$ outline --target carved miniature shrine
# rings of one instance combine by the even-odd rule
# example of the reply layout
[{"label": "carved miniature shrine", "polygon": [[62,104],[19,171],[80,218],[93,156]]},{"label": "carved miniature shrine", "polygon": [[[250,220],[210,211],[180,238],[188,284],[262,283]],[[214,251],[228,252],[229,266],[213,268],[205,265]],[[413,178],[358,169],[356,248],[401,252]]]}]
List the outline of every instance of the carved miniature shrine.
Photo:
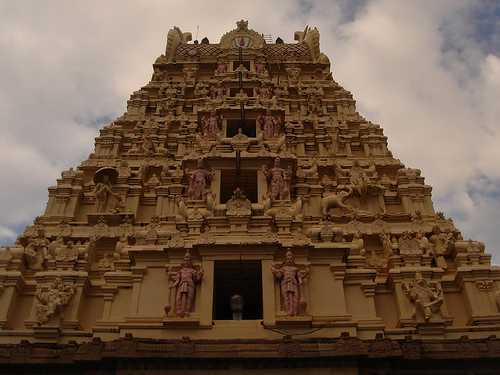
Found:
[{"label": "carved miniature shrine", "polygon": [[[306,367],[320,373],[358,374],[441,373],[441,360],[456,359],[457,371],[478,374],[500,358],[500,269],[491,265],[483,243],[463,238],[451,219],[433,209],[430,186],[426,185],[420,170],[406,167],[390,153],[381,127],[363,118],[356,110],[354,98],[332,78],[330,60],[320,51],[318,30],[312,27],[295,33],[295,43],[269,42],[242,21],[216,43],[191,41],[191,35],[174,28],[168,32],[166,51],[154,63],[152,80],[131,96],[126,113],[99,131],[94,152],[76,168],[65,171],[50,190],[46,210],[19,237],[16,243],[0,251],[0,363],[11,371],[27,365],[66,366],[67,371],[84,365],[88,374],[155,374],[211,368],[210,373],[233,368],[263,374],[266,368],[282,369],[284,373],[301,373]],[[426,366],[404,365],[406,360]]]}]

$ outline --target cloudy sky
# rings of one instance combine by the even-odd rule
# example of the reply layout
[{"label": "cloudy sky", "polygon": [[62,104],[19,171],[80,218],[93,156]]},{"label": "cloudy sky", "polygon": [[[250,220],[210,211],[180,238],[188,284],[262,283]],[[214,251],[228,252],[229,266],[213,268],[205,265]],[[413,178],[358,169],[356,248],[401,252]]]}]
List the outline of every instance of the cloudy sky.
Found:
[{"label": "cloudy sky", "polygon": [[2,184],[0,191],[0,243],[10,243],[45,207],[48,186],[53,185],[61,170],[77,164],[89,155],[98,129],[125,111],[127,97],[150,80],[153,60],[164,51],[167,31],[174,25],[215,42],[241,18],[249,19],[249,26],[259,32],[292,42],[294,31],[303,29],[306,24],[318,27],[321,33],[321,48],[331,59],[334,78],[354,94],[360,111],[365,117],[383,126],[393,154],[409,167],[422,169],[427,182],[432,185],[436,209],[452,217],[465,236],[483,240],[496,263],[500,262],[500,2],[496,0],[345,0],[159,1],[55,1],[20,1],[0,0],[0,172]]}]

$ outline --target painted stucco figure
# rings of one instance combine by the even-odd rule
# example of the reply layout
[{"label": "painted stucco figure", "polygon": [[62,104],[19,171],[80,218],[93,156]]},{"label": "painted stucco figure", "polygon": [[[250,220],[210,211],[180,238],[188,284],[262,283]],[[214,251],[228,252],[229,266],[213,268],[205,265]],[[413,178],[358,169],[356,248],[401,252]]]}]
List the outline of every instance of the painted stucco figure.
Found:
[{"label": "painted stucco figure", "polygon": [[294,255],[290,250],[286,254],[285,261],[278,266],[273,265],[271,269],[274,276],[278,281],[280,285],[282,304],[283,309],[288,316],[294,316],[301,315],[305,309],[306,303],[301,292],[301,287],[307,274],[296,265]]},{"label": "painted stucco figure", "polygon": [[171,287],[175,289],[175,312],[178,317],[188,317],[193,310],[194,305],[196,286],[202,279],[203,275],[203,271],[195,268],[192,263],[191,253],[187,252],[184,257],[183,262],[180,268],[176,273],[174,277],[174,282]]}]

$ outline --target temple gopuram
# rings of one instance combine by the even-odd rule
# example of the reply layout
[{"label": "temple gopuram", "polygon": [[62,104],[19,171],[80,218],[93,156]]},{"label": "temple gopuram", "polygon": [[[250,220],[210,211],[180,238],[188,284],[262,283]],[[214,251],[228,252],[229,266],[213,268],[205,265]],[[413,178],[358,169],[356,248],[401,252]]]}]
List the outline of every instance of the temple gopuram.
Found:
[{"label": "temple gopuram", "polygon": [[500,374],[500,268],[491,265],[491,258],[482,242],[463,238],[451,219],[434,209],[430,190],[419,169],[407,168],[389,152],[382,128],[358,114],[352,94],[333,80],[330,60],[320,50],[318,29],[308,27],[294,34],[295,42],[273,41],[254,31],[242,20],[217,43],[191,41],[192,36],[175,27],[168,32],[165,52],[154,61],[152,80],[130,96],[126,113],[101,129],[92,154],[78,166],[65,171],[51,188],[45,212],[34,220],[13,244],[0,250],[0,374],[160,375],[165,374],[329,374],[349,375],[430,374]]}]

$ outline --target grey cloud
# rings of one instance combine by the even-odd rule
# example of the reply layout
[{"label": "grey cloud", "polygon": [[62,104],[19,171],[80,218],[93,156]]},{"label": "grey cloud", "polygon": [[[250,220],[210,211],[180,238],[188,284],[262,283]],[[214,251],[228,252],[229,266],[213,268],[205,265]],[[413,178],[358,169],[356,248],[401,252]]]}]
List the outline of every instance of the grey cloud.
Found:
[{"label": "grey cloud", "polygon": [[[4,2],[0,5],[0,68],[2,83],[0,87],[0,126],[5,139],[0,166],[4,184],[0,197],[0,242],[43,210],[47,186],[52,185],[62,169],[82,161],[90,151],[97,125],[124,112],[127,97],[150,79],[154,59],[164,51],[166,32],[174,24],[194,34],[199,24],[199,39],[205,36],[216,42],[223,33],[233,28],[236,20],[246,17],[254,30],[292,41],[294,30],[301,30],[307,24],[320,27],[322,49],[331,59],[335,79],[355,94],[361,114],[383,126],[394,154],[409,166],[421,168],[428,182],[433,185],[437,209],[457,214],[457,223],[467,236],[485,240],[490,251],[500,257],[500,234],[493,223],[498,222],[500,204],[496,195],[477,193],[486,182],[477,176],[487,176],[492,182],[500,179],[500,131],[498,121],[500,117],[500,59],[498,55],[499,17],[496,8],[483,9],[484,2],[461,0],[423,1],[371,0],[350,2],[346,0],[290,1],[251,1],[214,2],[154,1],[142,2],[113,0],[103,3],[99,1],[75,2],[58,1]],[[478,184],[471,192],[471,180]]]}]

